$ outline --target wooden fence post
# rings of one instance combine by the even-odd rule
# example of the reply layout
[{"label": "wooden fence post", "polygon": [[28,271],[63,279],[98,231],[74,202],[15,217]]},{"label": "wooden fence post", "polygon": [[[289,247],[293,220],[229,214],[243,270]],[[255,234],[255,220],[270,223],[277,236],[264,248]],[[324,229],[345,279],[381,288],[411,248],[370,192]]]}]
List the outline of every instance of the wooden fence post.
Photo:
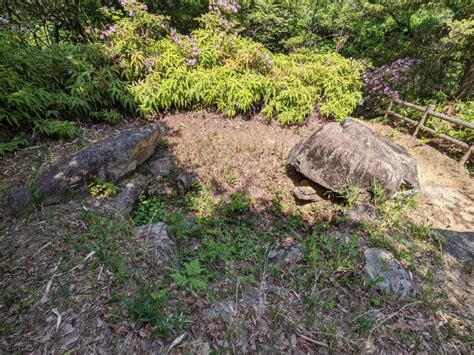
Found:
[{"label": "wooden fence post", "polygon": [[388,107],[385,112],[384,119],[385,121],[388,117],[388,113],[391,109],[392,111],[393,101],[394,100],[390,100],[389,106]]},{"label": "wooden fence post", "polygon": [[412,135],[414,137],[416,137],[418,135],[419,131],[424,125],[426,121],[430,114],[435,108],[433,105],[428,105],[430,106],[427,106],[415,130]]},{"label": "wooden fence post", "polygon": [[473,150],[473,146],[472,144],[460,160],[459,162],[462,166],[468,161]]}]

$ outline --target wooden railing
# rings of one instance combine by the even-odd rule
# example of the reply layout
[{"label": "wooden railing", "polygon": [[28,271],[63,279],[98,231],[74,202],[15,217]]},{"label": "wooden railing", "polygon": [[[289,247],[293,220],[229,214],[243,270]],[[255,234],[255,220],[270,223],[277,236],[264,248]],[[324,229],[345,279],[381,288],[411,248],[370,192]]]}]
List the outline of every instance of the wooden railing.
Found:
[{"label": "wooden railing", "polygon": [[[428,118],[431,116],[441,119],[456,125],[470,129],[474,129],[474,124],[469,122],[464,121],[451,116],[436,112],[435,107],[431,105],[426,107],[417,105],[398,99],[391,100],[387,109],[385,112],[385,118],[391,116],[402,120],[416,126],[415,130],[412,135],[416,137],[420,130],[424,131],[448,141],[467,150],[460,160],[459,162],[462,166],[468,161],[473,150],[473,146],[445,134],[439,133],[432,129],[424,125]],[[392,109],[394,105],[398,105],[418,111],[423,113],[423,114],[419,122],[411,119],[395,112]]]}]

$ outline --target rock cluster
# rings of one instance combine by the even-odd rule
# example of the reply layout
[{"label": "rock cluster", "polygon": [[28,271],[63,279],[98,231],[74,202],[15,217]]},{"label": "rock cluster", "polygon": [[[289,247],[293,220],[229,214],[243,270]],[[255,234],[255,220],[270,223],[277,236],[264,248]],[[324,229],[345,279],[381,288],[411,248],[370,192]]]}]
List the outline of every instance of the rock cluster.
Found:
[{"label": "rock cluster", "polygon": [[123,131],[117,135],[94,143],[74,154],[70,155],[58,163],[52,165],[49,169],[30,184],[11,194],[9,202],[13,212],[17,214],[24,213],[35,204],[49,205],[64,202],[74,194],[85,190],[94,178],[100,178],[108,182],[116,182],[123,177],[132,172],[141,164],[150,157],[154,151],[160,135],[159,125],[150,124],[140,128]]}]

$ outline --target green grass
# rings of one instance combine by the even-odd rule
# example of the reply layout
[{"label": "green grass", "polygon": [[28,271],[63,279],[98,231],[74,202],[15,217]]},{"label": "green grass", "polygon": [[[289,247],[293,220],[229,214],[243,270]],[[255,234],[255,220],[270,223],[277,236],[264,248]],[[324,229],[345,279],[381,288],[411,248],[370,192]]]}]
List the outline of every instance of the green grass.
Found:
[{"label": "green grass", "polygon": [[341,198],[345,201],[348,207],[352,207],[356,201],[357,202],[363,194],[363,190],[361,188],[357,187],[355,183],[350,179],[349,179],[345,185],[341,190],[339,194]]},{"label": "green grass", "polygon": [[154,328],[154,332],[156,336],[166,339],[175,332],[184,328],[186,324],[187,320],[179,310],[172,313],[167,313],[166,310],[169,304],[169,289],[165,288],[159,288],[161,286],[143,282],[135,287],[133,296],[125,296],[124,299],[129,315],[133,318],[143,323],[151,324]]},{"label": "green grass", "polygon": [[[82,255],[94,250],[98,259],[94,266],[104,265],[113,273],[114,291],[109,294],[109,302],[118,320],[128,319],[151,325],[156,336],[168,341],[185,331],[195,315],[187,309],[187,303],[201,299],[212,303],[246,294],[247,290],[260,287],[264,282],[298,294],[298,307],[285,309],[267,315],[283,327],[295,327],[295,330],[312,329],[318,323],[321,334],[317,339],[326,343],[333,349],[339,349],[346,342],[341,336],[351,339],[360,339],[368,336],[376,323],[370,314],[374,310],[394,307],[395,301],[391,297],[377,293],[372,286],[380,280],[367,281],[363,276],[363,259],[358,244],[360,238],[364,238],[367,244],[387,248],[414,273],[422,275],[426,287],[421,288],[417,298],[427,302],[422,307],[436,309],[436,298],[438,294],[434,291],[430,257],[437,242],[427,228],[406,224],[404,216],[415,204],[412,196],[390,201],[380,200],[381,214],[373,222],[350,232],[346,240],[336,240],[333,228],[326,225],[316,225],[312,228],[305,222],[306,212],[300,209],[273,208],[265,218],[271,218],[271,228],[263,229],[259,226],[262,216],[254,210],[254,203],[244,192],[238,192],[220,200],[214,199],[209,189],[200,187],[181,198],[143,195],[130,221],[105,217],[91,210],[83,213],[87,229],[75,243]],[[159,222],[166,222],[172,230],[179,252],[172,256],[167,264],[157,271],[131,240],[133,226]],[[267,264],[267,254],[272,247],[290,236],[295,243],[302,242],[302,258],[298,263],[290,265]],[[274,204],[285,205],[285,200],[281,190],[275,189]],[[58,290],[63,297],[68,297],[67,282]],[[234,330],[227,328],[222,331],[232,336]],[[189,224],[188,214],[193,213],[194,222]],[[422,244],[422,249],[410,243],[414,241]],[[278,307],[274,302],[269,307]]]}]

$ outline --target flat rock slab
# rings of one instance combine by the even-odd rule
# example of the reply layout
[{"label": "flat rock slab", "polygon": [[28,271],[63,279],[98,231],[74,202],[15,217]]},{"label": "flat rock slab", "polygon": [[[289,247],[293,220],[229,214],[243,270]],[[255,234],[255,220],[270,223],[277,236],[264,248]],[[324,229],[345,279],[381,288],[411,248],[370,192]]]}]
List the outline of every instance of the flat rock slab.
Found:
[{"label": "flat rock slab", "polygon": [[52,166],[35,181],[29,185],[15,192],[10,196],[9,201],[14,213],[20,214],[29,209],[32,205],[41,203],[45,205],[60,203],[71,197],[72,194],[85,189],[92,180],[98,177],[108,182],[115,182],[124,176],[135,170],[137,166],[141,164],[150,157],[154,150],[160,135],[159,126],[152,124],[136,129],[128,130],[122,132],[116,136],[107,138],[92,144],[78,152],[71,155]]},{"label": "flat rock slab", "polygon": [[293,190],[293,194],[298,200],[303,201],[321,201],[323,196],[326,191],[323,190],[310,180],[305,179],[301,181],[295,182],[295,186]]},{"label": "flat rock slab", "polygon": [[369,223],[375,219],[379,213],[379,209],[375,206],[369,203],[360,202],[355,204],[346,210],[342,210],[337,212],[333,217],[331,222],[335,225],[338,225],[344,223],[356,225],[358,224]]},{"label": "flat rock slab", "polygon": [[288,164],[309,179],[318,184],[328,189],[339,193],[349,180],[361,188],[372,188],[375,179],[383,188],[388,198],[392,198],[401,185],[406,185],[410,188],[419,189],[419,185],[417,167],[415,162],[404,148],[387,140],[376,137],[372,130],[362,124],[352,120],[346,120],[342,124],[328,123],[314,133],[306,140],[301,142],[294,146],[289,155]]},{"label": "flat rock slab", "polygon": [[402,297],[406,297],[410,295],[412,291],[412,277],[403,267],[399,261],[395,259],[391,253],[383,249],[377,248],[369,248],[364,251],[364,257],[366,265],[365,270],[369,279],[375,283],[377,287],[384,291],[395,294]]}]

